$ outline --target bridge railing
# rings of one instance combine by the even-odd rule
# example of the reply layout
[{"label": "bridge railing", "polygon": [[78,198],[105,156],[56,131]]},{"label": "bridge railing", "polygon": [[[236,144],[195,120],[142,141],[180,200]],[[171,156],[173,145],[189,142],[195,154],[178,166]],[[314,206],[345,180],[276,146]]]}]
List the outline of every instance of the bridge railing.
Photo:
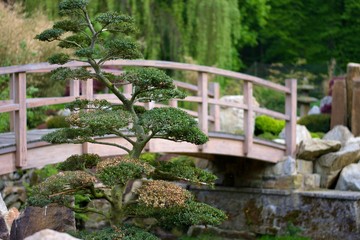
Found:
[{"label": "bridge railing", "polygon": [[[152,67],[175,70],[197,72],[198,76],[196,85],[191,84],[179,81],[175,81],[175,86],[188,90],[194,94],[183,100],[170,100],[169,105],[176,107],[178,106],[178,101],[192,102],[198,105],[197,111],[185,110],[197,118],[201,129],[206,133],[210,131],[220,131],[220,107],[227,107],[239,108],[244,110],[244,156],[251,157],[252,153],[252,146],[254,142],[254,118],[255,114],[262,114],[286,121],[285,136],[285,150],[287,155],[294,155],[296,144],[296,114],[297,84],[295,79],[286,80],[286,85],[284,86],[253,76],[231,71],[211,67],[180,63],[160,61],[142,60],[117,60],[106,62],[103,66],[106,70],[115,74],[122,74],[121,68],[127,66]],[[0,113],[10,113],[11,119],[11,130],[15,132],[16,154],[16,167],[26,167],[27,145],[26,135],[27,137],[26,113],[27,109],[38,107],[71,102],[78,97],[90,99],[106,99],[111,102],[120,103],[113,94],[94,94],[93,81],[90,79],[86,81],[73,80],[69,83],[70,95],[62,97],[36,98],[26,99],[26,79],[28,74],[49,72],[61,66],[57,65],[51,65],[47,63],[41,63],[17,66],[4,67],[0,68],[0,75],[10,74],[10,95],[8,100],[0,100]],[[266,87],[285,94],[285,114],[253,105],[253,86]],[[209,81],[209,75],[221,76],[241,81],[239,85],[243,87],[244,103],[233,103],[224,101],[220,99],[220,92],[219,83]],[[80,62],[72,62],[64,66],[75,68],[80,67],[89,67],[88,64]],[[131,85],[125,85],[123,90],[126,95],[130,95],[132,90]],[[149,102],[144,107],[151,108],[161,104]]]}]

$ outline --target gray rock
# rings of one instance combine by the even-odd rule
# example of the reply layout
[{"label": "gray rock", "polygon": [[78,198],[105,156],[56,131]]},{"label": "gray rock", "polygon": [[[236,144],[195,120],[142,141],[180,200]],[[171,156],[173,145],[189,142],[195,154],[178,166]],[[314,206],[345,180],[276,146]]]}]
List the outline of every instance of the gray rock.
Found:
[{"label": "gray rock", "polygon": [[320,186],[321,176],[318,174],[304,174],[304,189],[309,190],[320,188]]},{"label": "gray rock", "polygon": [[25,238],[25,240],[77,240],[78,238],[73,237],[70,235],[66,233],[63,233],[59,232],[49,229],[44,229],[30,236]]},{"label": "gray rock", "polygon": [[[243,109],[231,107],[221,107],[220,112],[220,127],[221,131],[229,133],[242,134],[244,130],[244,113]],[[242,95],[238,95],[234,96],[223,96],[220,100],[225,102],[232,103],[244,103],[244,99]],[[253,105],[258,107],[260,105],[259,104],[254,97],[253,100]]]},{"label": "gray rock", "polygon": [[288,176],[292,176],[297,174],[296,167],[296,160],[289,156],[289,157],[284,158],[284,160],[279,162],[274,165],[267,166],[265,169],[264,173],[264,177],[275,177]]},{"label": "gray rock", "polygon": [[296,159],[296,169],[299,174],[312,174],[313,172],[313,163],[312,161],[308,161],[299,159]]},{"label": "gray rock", "polygon": [[360,164],[351,164],[347,166],[341,171],[341,173],[335,189],[340,190],[360,191]]},{"label": "gray rock", "polygon": [[297,157],[298,158],[306,160],[315,160],[321,156],[328,153],[338,151],[341,147],[341,142],[339,141],[330,140],[314,139],[307,139],[309,140],[302,141],[299,146],[298,150]]},{"label": "gray rock", "polygon": [[358,142],[353,142],[344,146],[340,151],[326,154],[322,156],[316,161],[315,166],[315,173],[319,173],[321,176],[321,187],[327,188],[335,186],[335,182],[341,171],[344,167],[348,165],[359,161],[360,157],[360,148]]},{"label": "gray rock", "polygon": [[338,125],[334,127],[334,128],[324,135],[323,140],[331,140],[340,141],[343,147],[344,145],[345,147],[346,142],[350,139],[354,137],[347,127],[340,125]]},{"label": "gray rock", "polygon": [[318,106],[314,106],[309,110],[308,115],[314,115],[322,113],[321,112],[319,107]]},{"label": "gray rock", "polygon": [[[300,142],[307,140],[312,139],[311,135],[307,128],[305,126],[301,125],[296,125],[296,143],[299,144],[300,144]],[[286,139],[285,130],[285,128],[284,128],[279,135],[279,138],[284,139]]]},{"label": "gray rock", "polygon": [[8,212],[8,209],[2,197],[1,192],[0,195],[0,215],[3,216]]},{"label": "gray rock", "polygon": [[3,216],[0,215],[0,239],[4,240],[8,240],[9,238],[9,230],[8,230],[6,222]]},{"label": "gray rock", "polygon": [[72,230],[75,230],[75,220],[74,213],[70,209],[52,204],[48,206],[43,208],[37,207],[27,207],[20,217],[13,222],[10,235],[10,240],[22,240],[27,237],[41,230],[46,229],[52,229],[60,232],[64,232]]}]

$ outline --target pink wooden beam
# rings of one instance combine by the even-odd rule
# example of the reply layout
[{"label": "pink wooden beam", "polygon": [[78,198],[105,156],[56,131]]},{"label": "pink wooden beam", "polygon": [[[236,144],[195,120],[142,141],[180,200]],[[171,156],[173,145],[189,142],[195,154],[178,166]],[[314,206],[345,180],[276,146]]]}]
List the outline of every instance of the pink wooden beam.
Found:
[{"label": "pink wooden beam", "polygon": [[26,73],[17,73],[14,77],[15,97],[14,99],[15,103],[19,104],[19,110],[15,111],[14,128],[15,132],[16,152],[15,167],[23,167],[27,165],[27,141],[26,108]]},{"label": "pink wooden beam", "polygon": [[251,155],[252,147],[253,143],[254,125],[254,121],[253,100],[252,102],[253,94],[253,86],[251,82],[245,80],[244,85],[244,103],[247,105],[247,109],[244,109],[244,133],[245,137],[244,142],[244,156],[248,156]]},{"label": "pink wooden beam", "polygon": [[198,79],[198,89],[199,89],[198,94],[201,98],[201,103],[199,103],[198,108],[198,116],[200,128],[205,134],[208,134],[208,77],[207,73],[199,72]]},{"label": "pink wooden beam", "polygon": [[289,90],[290,94],[286,94],[286,99],[285,114],[290,117],[290,120],[286,122],[285,133],[286,150],[286,154],[290,156],[295,156],[296,146],[296,135],[297,113],[297,80],[295,79],[287,79],[286,82],[286,86]]},{"label": "pink wooden beam", "polygon": [[[216,104],[212,104],[210,111],[211,111],[211,115],[214,119],[214,131],[220,131],[220,105]],[[220,87],[219,83],[215,82],[216,83],[210,83],[210,91],[214,92],[213,93],[213,99],[215,100],[219,100],[220,96]]]}]

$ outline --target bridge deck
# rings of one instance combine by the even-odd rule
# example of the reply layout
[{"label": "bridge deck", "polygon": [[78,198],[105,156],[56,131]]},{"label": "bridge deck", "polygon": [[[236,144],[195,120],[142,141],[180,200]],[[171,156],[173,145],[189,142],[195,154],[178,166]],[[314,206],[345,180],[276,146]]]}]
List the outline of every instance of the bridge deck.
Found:
[{"label": "bridge deck", "polygon": [[[253,150],[245,157],[243,153],[244,143],[244,136],[215,132],[209,132],[209,142],[202,146],[198,146],[185,142],[176,142],[160,139],[152,139],[146,148],[146,151],[154,152],[171,153],[187,154],[200,157],[213,158],[218,155],[238,157],[243,157],[270,162],[279,162],[285,155],[286,150],[284,145],[279,144],[272,142],[259,139],[254,139]],[[37,168],[42,167],[47,164],[57,163],[63,161],[72,154],[93,153],[97,153],[102,157],[127,154],[122,150],[109,146],[94,144],[61,144],[57,145],[51,144],[41,141],[42,136],[52,131],[52,129],[45,129],[41,130],[31,130],[27,132],[28,160],[27,158],[28,165],[24,168]],[[16,148],[15,145],[15,133],[4,133],[0,135],[0,175],[17,170],[15,164],[8,163],[15,163]],[[102,141],[123,144],[127,144],[123,139],[112,136],[101,137]]]}]

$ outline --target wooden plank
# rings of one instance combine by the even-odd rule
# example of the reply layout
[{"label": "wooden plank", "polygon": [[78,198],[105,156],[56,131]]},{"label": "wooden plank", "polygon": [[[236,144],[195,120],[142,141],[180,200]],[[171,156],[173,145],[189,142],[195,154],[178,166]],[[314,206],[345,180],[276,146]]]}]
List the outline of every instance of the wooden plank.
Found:
[{"label": "wooden plank", "polygon": [[254,112],[270,116],[274,118],[276,118],[282,120],[290,120],[290,117],[285,114],[277,112],[267,109],[259,107],[254,106],[253,108]]},{"label": "wooden plank", "polygon": [[67,97],[59,97],[41,98],[35,98],[27,99],[26,102],[27,108],[33,108],[42,106],[46,106],[59,104],[68,103],[73,101],[77,98],[74,96],[69,96]]},{"label": "wooden plank", "polygon": [[352,98],[353,96],[352,103],[352,113],[351,118],[352,116],[351,125],[351,129],[354,136],[356,137],[360,136],[360,78],[358,79],[354,79],[353,84],[353,91]]},{"label": "wooden plank", "polygon": [[88,79],[85,81],[81,81],[81,93],[82,91],[81,95],[86,99],[91,100],[94,98],[93,85],[93,79]]},{"label": "wooden plank", "polygon": [[286,80],[286,85],[291,93],[292,94],[286,94],[286,100],[285,113],[290,119],[286,122],[285,133],[286,150],[286,154],[290,156],[295,156],[296,146],[296,134],[297,112],[297,80],[295,79],[290,79]]},{"label": "wooden plank", "polygon": [[[211,116],[213,116],[214,120],[214,131],[220,131],[220,106],[217,104],[212,104],[211,106],[210,113],[211,111]],[[213,99],[215,100],[219,100],[220,96],[220,87],[219,83],[211,83],[210,86],[210,91],[214,92],[213,93]]]},{"label": "wooden plank", "polygon": [[174,81],[175,86],[189,90],[196,92],[198,91],[198,86],[188,83],[175,80]]},{"label": "wooden plank", "polygon": [[[0,105],[0,113],[10,112],[19,110],[19,104],[13,103],[12,104]],[[9,120],[12,121],[12,118]],[[10,114],[12,114],[11,112]],[[13,130],[13,127],[12,128]]]},{"label": "wooden plank", "polygon": [[[147,60],[112,60],[104,63],[103,66],[136,66],[153,67],[169,69],[180,70],[187,70],[208,73],[240,80],[250,81],[254,84],[267,87],[282,92],[289,93],[286,87],[261,78],[245,74],[217,68],[212,67],[195,65],[191,64],[179,63],[163,61]],[[20,72],[24,72],[40,70],[50,70],[55,69],[61,66],[59,65],[51,65],[47,63],[41,63],[37,64],[31,64],[19,66],[3,67],[0,68],[0,74],[4,74]],[[82,62],[69,62],[61,67],[78,67],[89,66],[89,64]]]},{"label": "wooden plank", "polygon": [[244,146],[244,156],[246,156],[251,155],[253,142],[254,126],[254,122],[253,101],[252,102],[253,95],[253,87],[251,82],[245,82],[244,85],[244,102],[248,107],[249,108],[244,110],[244,133],[245,137]]},{"label": "wooden plank", "polygon": [[70,96],[72,96],[76,97],[80,96],[80,81],[78,80],[71,80],[70,83]]},{"label": "wooden plank", "polygon": [[338,125],[348,126],[347,125],[347,102],[346,97],[347,99],[346,92],[346,82],[342,80],[335,80],[334,83],[332,91],[332,109],[336,109],[336,111],[332,111],[331,114],[331,129]]},{"label": "wooden plank", "polygon": [[243,109],[248,109],[248,106],[246,104],[242,103],[226,102],[222,100],[218,99],[210,99],[212,98],[208,99],[208,103],[218,105],[222,107],[231,107]]},{"label": "wooden plank", "polygon": [[198,116],[200,128],[206,135],[208,132],[208,77],[206,73],[200,72],[199,71],[198,80],[198,86],[199,90],[197,95],[201,97],[201,101],[198,106]]},{"label": "wooden plank", "polygon": [[352,104],[353,98],[353,84],[354,80],[360,78],[360,64],[354,63],[349,63],[347,66],[347,71],[345,79],[346,81],[346,86],[347,106],[347,115],[346,113],[347,121],[347,126],[351,131],[352,121],[352,108],[353,102]]},{"label": "wooden plank", "polygon": [[18,73],[15,77],[15,86],[16,92],[15,90],[16,95],[14,100],[19,106],[19,110],[15,112],[15,123],[14,128],[15,132],[16,152],[16,161],[15,163],[16,167],[22,167],[26,166],[27,162],[27,134],[26,129],[27,131],[26,118],[26,73]]},{"label": "wooden plank", "polygon": [[[9,93],[11,101],[14,103],[14,100],[16,96],[16,86],[15,84],[16,78],[15,74],[11,74],[10,82],[9,87]],[[14,111],[10,113],[10,131],[14,131],[15,115],[15,111]]]}]

